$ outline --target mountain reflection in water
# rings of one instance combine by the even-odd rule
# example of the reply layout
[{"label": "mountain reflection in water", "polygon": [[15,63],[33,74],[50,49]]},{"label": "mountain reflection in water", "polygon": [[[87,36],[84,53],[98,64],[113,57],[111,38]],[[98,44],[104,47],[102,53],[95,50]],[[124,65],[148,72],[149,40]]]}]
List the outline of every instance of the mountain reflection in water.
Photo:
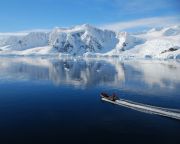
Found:
[{"label": "mountain reflection in water", "polygon": [[25,80],[32,81],[45,80],[52,81],[56,85],[68,84],[79,87],[84,87],[102,85],[109,85],[115,87],[123,87],[128,85],[132,85],[138,88],[138,85],[145,85],[149,87],[157,86],[158,87],[162,87],[173,88],[180,84],[180,79],[179,75],[180,69],[180,63],[175,61],[171,62],[165,61],[127,61],[123,62],[116,59],[80,59],[52,59],[30,58],[1,58],[0,69],[0,80],[21,81]]}]

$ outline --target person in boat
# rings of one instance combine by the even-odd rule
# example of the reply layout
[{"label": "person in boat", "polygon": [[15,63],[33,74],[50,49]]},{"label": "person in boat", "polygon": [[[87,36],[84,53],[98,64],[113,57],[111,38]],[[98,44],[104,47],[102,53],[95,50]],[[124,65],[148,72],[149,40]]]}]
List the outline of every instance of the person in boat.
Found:
[{"label": "person in boat", "polygon": [[102,91],[101,96],[105,98],[109,98],[110,97],[107,93],[103,93]]},{"label": "person in boat", "polygon": [[101,93],[101,95],[102,97],[112,101],[115,101],[119,99],[116,95],[114,92],[112,96],[109,96],[109,95],[105,93]]},{"label": "person in boat", "polygon": [[114,92],[112,96],[112,101],[115,101],[119,99]]}]

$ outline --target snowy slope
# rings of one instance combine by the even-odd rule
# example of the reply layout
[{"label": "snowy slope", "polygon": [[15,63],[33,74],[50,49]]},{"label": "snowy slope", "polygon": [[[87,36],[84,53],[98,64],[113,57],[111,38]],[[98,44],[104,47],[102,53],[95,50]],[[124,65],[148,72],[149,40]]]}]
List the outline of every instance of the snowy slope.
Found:
[{"label": "snowy slope", "polygon": [[178,26],[173,26],[175,27],[161,28],[151,29],[151,30],[145,33],[134,35],[133,34],[128,37],[134,37],[134,39],[131,38],[130,42],[126,44],[125,48],[127,47],[129,48],[125,51],[118,54],[122,56],[120,57],[126,57],[126,58],[130,57],[141,58],[148,58],[167,59],[175,59],[180,57],[180,27]]},{"label": "snowy slope", "polygon": [[58,28],[54,29],[50,35],[49,40],[51,46],[59,51],[59,52],[64,53],[75,55],[81,55],[87,52],[100,53],[104,53],[109,51],[116,46],[118,39],[117,41],[116,36],[114,32],[105,30],[101,30],[93,27],[89,25],[81,25],[83,26],[78,26],[74,27],[71,29],[64,29]]},{"label": "snowy slope", "polygon": [[154,28],[146,32],[141,33],[137,34],[132,34],[125,32],[116,33],[112,31],[99,29],[86,24],[84,25],[77,26],[70,28],[56,28],[49,32],[34,32],[28,33],[6,34],[0,33],[0,55],[55,55],[86,56],[117,56],[121,58],[146,58],[169,59],[173,59],[180,58],[180,26],[174,26],[163,28]]},{"label": "snowy slope", "polygon": [[49,34],[48,33],[40,32],[31,32],[31,33],[22,35],[16,34],[18,35],[5,35],[4,38],[1,34],[0,39],[0,45],[2,48],[3,46],[5,50],[21,50],[19,51],[25,50],[31,48],[37,47],[44,46],[48,45]]}]

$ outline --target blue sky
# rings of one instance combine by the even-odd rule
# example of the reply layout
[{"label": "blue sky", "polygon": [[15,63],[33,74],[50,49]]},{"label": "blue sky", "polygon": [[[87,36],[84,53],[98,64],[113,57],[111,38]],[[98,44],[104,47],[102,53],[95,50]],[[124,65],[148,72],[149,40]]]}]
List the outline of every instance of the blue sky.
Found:
[{"label": "blue sky", "polygon": [[179,0],[0,0],[0,32],[10,32],[27,30],[38,29],[51,29],[56,26],[63,27],[68,27],[82,24],[86,23],[100,27],[106,28],[114,30],[129,30],[133,29],[144,28],[154,26],[159,26],[169,24],[176,24],[180,22],[180,4]]}]

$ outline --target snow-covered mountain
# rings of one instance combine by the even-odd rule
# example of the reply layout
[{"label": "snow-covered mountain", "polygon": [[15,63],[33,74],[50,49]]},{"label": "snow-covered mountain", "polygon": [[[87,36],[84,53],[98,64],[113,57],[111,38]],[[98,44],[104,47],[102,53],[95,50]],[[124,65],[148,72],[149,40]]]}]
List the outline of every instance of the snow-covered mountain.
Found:
[{"label": "snow-covered mountain", "polygon": [[180,32],[180,26],[174,26],[172,27],[162,28],[152,29],[149,31],[143,34],[135,35],[135,37],[139,38],[144,39],[144,43],[139,44],[135,45],[133,49],[127,54],[127,51],[126,54],[128,55],[132,55],[133,53],[135,57],[152,58],[160,58],[167,59],[165,58],[171,59],[175,59],[180,57],[180,35],[179,30]]},{"label": "snow-covered mountain", "polygon": [[83,55],[83,54],[88,52],[97,53],[105,53],[109,51],[117,45],[118,39],[117,40],[116,35],[114,32],[106,30],[101,30],[93,27],[89,25],[83,25],[81,26],[77,26],[73,28],[69,29],[66,29],[56,28],[50,33],[49,40],[50,46],[51,46],[59,51],[58,52],[70,54],[75,55]]},{"label": "snow-covered mountain", "polygon": [[154,28],[146,32],[135,34],[124,32],[115,33],[115,32],[107,30],[102,30],[86,24],[84,25],[77,26],[70,28],[56,28],[49,32],[32,32],[28,33],[6,34],[0,33],[0,55],[55,55],[86,56],[115,56],[123,58],[145,58],[180,59],[180,26],[174,26],[163,28]]},{"label": "snow-covered mountain", "polygon": [[36,47],[44,46],[48,45],[49,34],[44,32],[32,32],[28,34],[15,35],[11,35],[0,36],[0,45],[2,48],[3,46],[5,50],[18,50],[20,51]]}]

